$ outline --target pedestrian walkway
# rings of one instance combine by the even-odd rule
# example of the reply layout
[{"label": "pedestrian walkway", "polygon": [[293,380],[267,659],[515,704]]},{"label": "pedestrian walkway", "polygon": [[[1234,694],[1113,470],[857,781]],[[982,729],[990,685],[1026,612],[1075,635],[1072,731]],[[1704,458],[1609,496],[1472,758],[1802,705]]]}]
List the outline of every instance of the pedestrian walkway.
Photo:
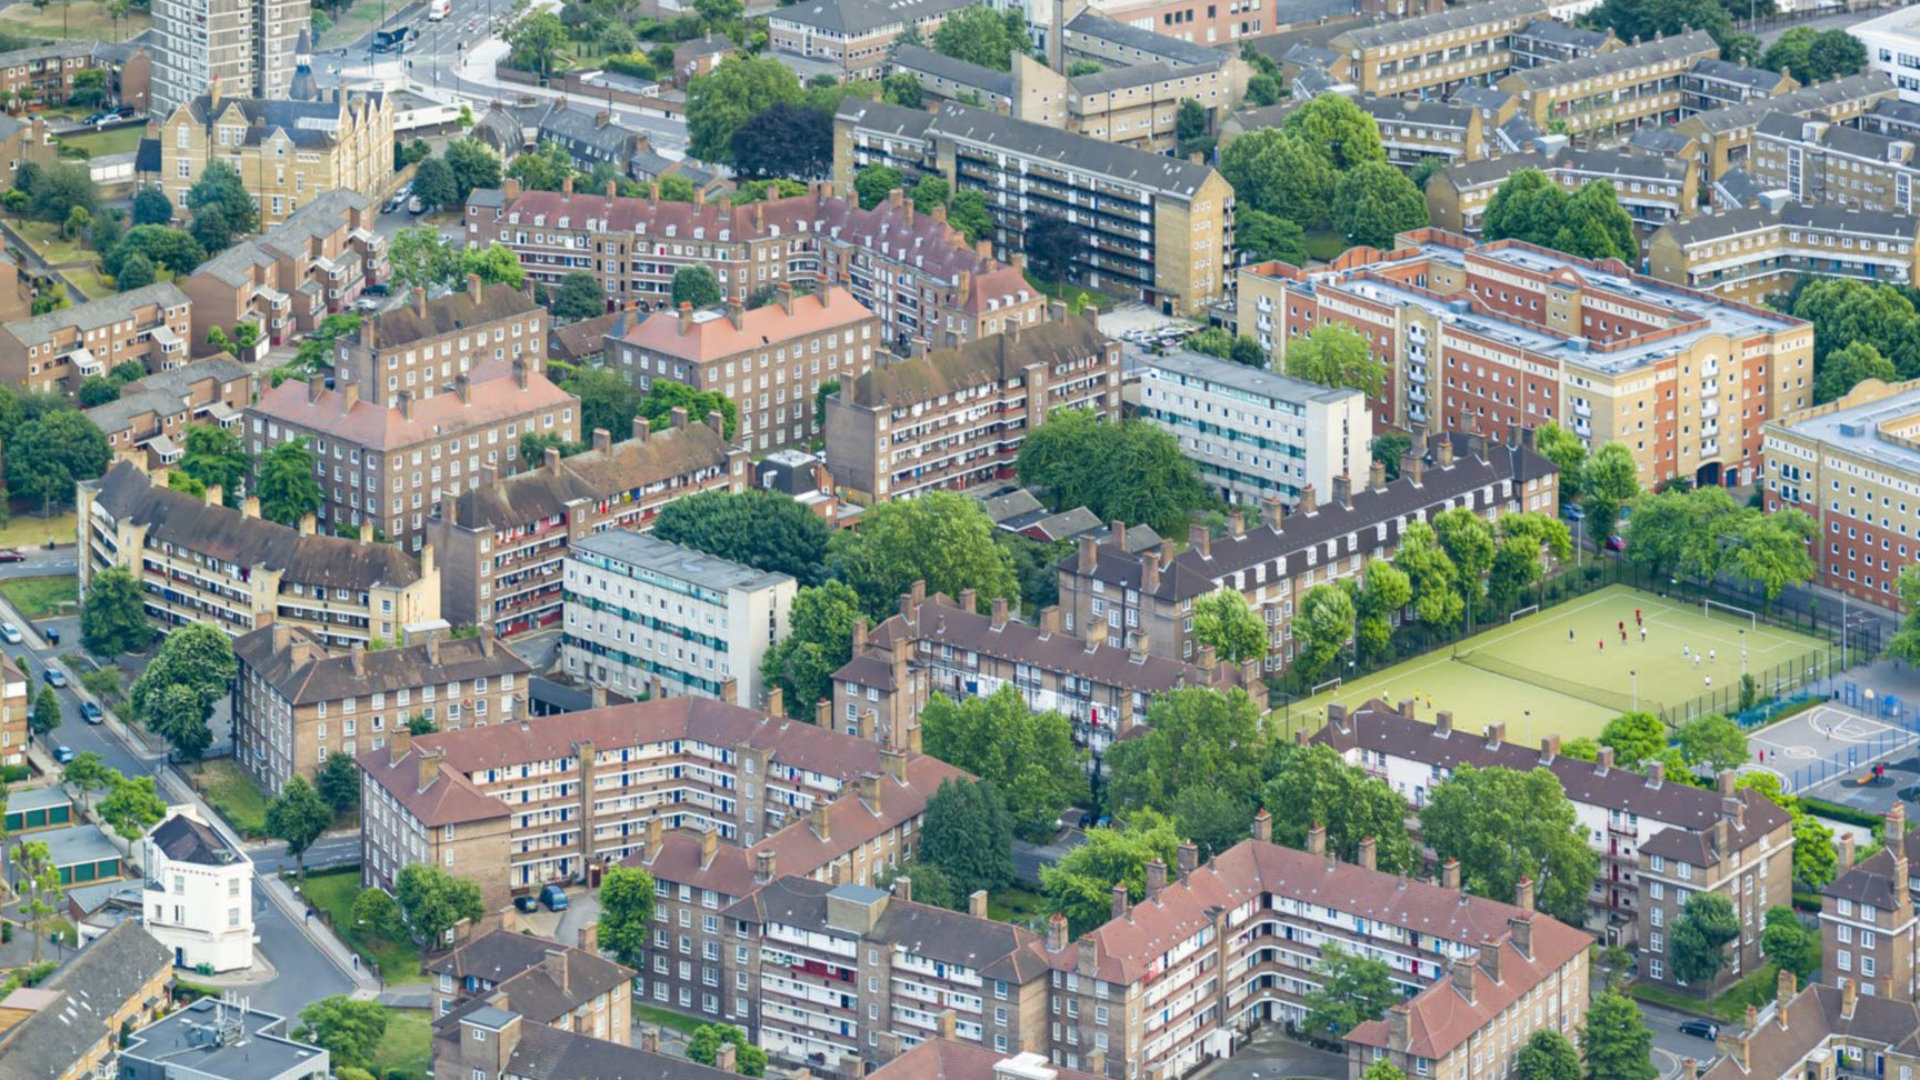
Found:
[{"label": "pedestrian walkway", "polygon": [[318,918],[309,915],[309,908],[285,881],[276,875],[257,875],[256,880],[267,896],[295,925],[299,926],[329,960],[353,980],[357,988],[353,997],[365,999],[377,998],[381,990],[381,983],[359,963],[358,956],[335,936]]}]

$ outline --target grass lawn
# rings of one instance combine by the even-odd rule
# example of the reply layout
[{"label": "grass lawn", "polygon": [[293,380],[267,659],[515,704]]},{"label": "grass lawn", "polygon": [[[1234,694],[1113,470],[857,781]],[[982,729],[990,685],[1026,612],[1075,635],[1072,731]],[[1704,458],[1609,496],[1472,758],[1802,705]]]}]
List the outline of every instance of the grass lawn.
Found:
[{"label": "grass lawn", "polygon": [[1762,1007],[1774,1000],[1777,992],[1777,968],[1769,964],[1741,979],[1715,998],[1704,1000],[1670,988],[1639,982],[1631,983],[1630,992],[1633,997],[1688,1013],[1711,1016],[1723,1022],[1738,1022],[1743,1020],[1747,1006]]},{"label": "grass lawn", "polygon": [[[1807,663],[1824,663],[1826,644],[1812,637],[1717,612],[1709,618],[1699,604],[1663,598],[1622,585],[1612,585],[1340,686],[1288,709],[1286,729],[1316,731],[1331,700],[1355,708],[1376,697],[1395,704],[1411,697],[1422,720],[1446,710],[1477,725],[1495,721],[1506,723],[1508,741],[1533,746],[1543,735],[1596,736],[1607,720],[1633,707],[1666,712],[1673,723],[1693,712],[1711,677],[1715,693],[1738,687],[1744,658],[1766,693],[1794,688],[1786,683],[1807,673]],[[1649,636],[1643,642],[1635,629],[1636,611],[1642,612]],[[1624,621],[1629,640],[1623,644],[1616,635]],[[1695,656],[1711,652],[1712,659],[1695,664]]]},{"label": "grass lawn", "polygon": [[74,544],[76,535],[74,511],[68,510],[46,517],[40,517],[37,504],[30,513],[14,513],[4,524],[0,524],[0,547],[38,547],[51,538],[63,543]]},{"label": "grass lawn", "polygon": [[69,239],[61,236],[59,227],[51,223],[39,221],[15,220],[9,224],[38,253],[50,263],[56,266],[65,263],[81,263],[92,265],[97,261],[96,254],[82,245],[78,239]]},{"label": "grass lawn", "polygon": [[371,1072],[377,1076],[387,1076],[390,1070],[401,1070],[412,1075],[424,1075],[430,1063],[431,1051],[431,1032],[429,1016],[425,1010],[409,1009],[388,1009],[386,1030],[373,1055]]},{"label": "grass lawn", "polygon": [[89,300],[95,300],[114,295],[117,291],[97,269],[92,267],[85,268],[65,267],[56,271],[72,287],[69,291],[69,299],[71,303],[80,303],[79,297],[71,295],[75,288]]},{"label": "grass lawn", "polygon": [[1025,924],[1038,922],[1044,919],[1041,895],[1018,887],[1011,887],[988,895],[988,913],[992,920]]},{"label": "grass lawn", "polygon": [[264,835],[268,798],[255,782],[230,759],[220,758],[203,761],[187,767],[186,771],[195,788],[213,809],[226,819],[230,825],[245,836],[252,837]]},{"label": "grass lawn", "polygon": [[91,158],[135,151],[145,133],[145,126],[135,125],[108,131],[98,131],[85,134],[59,136],[58,141],[62,146],[78,148],[86,151]]},{"label": "grass lawn", "polygon": [[305,886],[305,895],[312,906],[327,913],[331,926],[342,941],[374,965],[390,986],[424,983],[427,977],[420,971],[419,953],[410,943],[392,943],[373,935],[361,933],[353,924],[351,909],[361,889],[359,869],[349,869],[309,874]]},{"label": "grass lawn", "polygon": [[140,33],[150,26],[149,15],[136,12],[123,16],[116,24],[108,13],[107,4],[94,0],[74,0],[70,3],[50,4],[45,9],[37,9],[30,4],[19,4],[0,11],[0,24],[13,31],[41,37],[122,41]]},{"label": "grass lawn", "polygon": [[22,616],[30,620],[71,613],[78,603],[76,576],[48,576],[11,579],[0,583],[0,591]]},{"label": "grass lawn", "polygon": [[651,1005],[640,1004],[636,1002],[633,1006],[634,1020],[679,1032],[690,1037],[693,1032],[707,1022],[698,1018]]},{"label": "grass lawn", "polygon": [[371,0],[361,0],[337,14],[334,23],[316,43],[319,48],[339,49],[380,27],[382,7]]},{"label": "grass lawn", "polygon": [[1304,245],[1311,259],[1322,261],[1330,261],[1346,250],[1349,246],[1343,236],[1333,230],[1309,230],[1304,233]]}]

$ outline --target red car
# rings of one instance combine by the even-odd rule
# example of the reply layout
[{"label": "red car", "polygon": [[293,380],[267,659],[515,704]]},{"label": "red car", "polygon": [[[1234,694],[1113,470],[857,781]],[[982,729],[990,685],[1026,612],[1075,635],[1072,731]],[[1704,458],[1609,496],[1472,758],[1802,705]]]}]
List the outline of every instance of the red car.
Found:
[{"label": "red car", "polygon": [[17,550],[9,549],[0,549],[0,564],[20,562],[25,561],[25,556]]},{"label": "red car", "polygon": [[1626,544],[1624,540],[1621,536],[1615,535],[1609,537],[1604,546],[1609,550],[1617,552],[1624,552]]}]

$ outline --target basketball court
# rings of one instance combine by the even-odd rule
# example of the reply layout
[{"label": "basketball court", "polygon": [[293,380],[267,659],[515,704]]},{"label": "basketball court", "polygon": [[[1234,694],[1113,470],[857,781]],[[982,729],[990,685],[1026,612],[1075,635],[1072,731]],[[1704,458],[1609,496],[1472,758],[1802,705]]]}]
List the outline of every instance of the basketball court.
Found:
[{"label": "basketball court", "polygon": [[1873,774],[1873,766],[1901,755],[1920,743],[1920,738],[1902,721],[1877,719],[1837,703],[1825,702],[1806,711],[1759,730],[1749,737],[1749,746],[1755,757],[1744,766],[1742,771],[1765,771],[1779,777],[1786,793],[1801,793],[1831,781],[1843,783],[1863,781]]}]

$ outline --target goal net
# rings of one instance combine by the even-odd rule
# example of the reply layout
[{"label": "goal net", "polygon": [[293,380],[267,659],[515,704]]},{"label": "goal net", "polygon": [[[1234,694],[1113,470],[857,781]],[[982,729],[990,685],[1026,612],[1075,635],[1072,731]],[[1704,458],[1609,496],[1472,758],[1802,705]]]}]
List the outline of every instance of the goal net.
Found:
[{"label": "goal net", "polygon": [[1746,624],[1751,628],[1757,628],[1757,615],[1754,611],[1708,598],[1702,600],[1704,617],[1710,620],[1715,616],[1716,612]]},{"label": "goal net", "polygon": [[1336,689],[1342,684],[1342,678],[1335,677],[1313,686],[1309,696],[1316,696],[1329,690]]},{"label": "goal net", "polygon": [[1510,614],[1508,620],[1510,624],[1526,616],[1538,613],[1540,609],[1538,604],[1534,604],[1518,609]]}]

